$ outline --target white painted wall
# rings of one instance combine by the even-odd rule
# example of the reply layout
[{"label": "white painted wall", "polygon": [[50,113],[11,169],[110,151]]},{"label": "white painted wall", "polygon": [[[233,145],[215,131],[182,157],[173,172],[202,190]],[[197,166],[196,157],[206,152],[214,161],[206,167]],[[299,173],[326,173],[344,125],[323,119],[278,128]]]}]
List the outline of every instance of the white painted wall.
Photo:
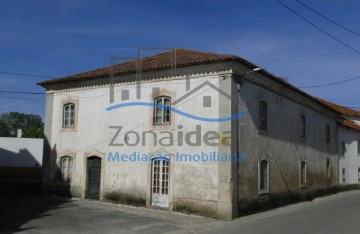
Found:
[{"label": "white painted wall", "polygon": [[[178,125],[183,125],[182,132],[195,131],[195,125],[201,125],[203,131],[218,131],[218,123],[208,123],[194,120],[178,115],[173,117],[174,126],[167,130],[173,133],[175,146],[171,147],[151,146],[144,146],[132,147],[126,146],[110,147],[109,143],[114,134],[115,129],[109,129],[109,126],[123,126],[122,133],[132,130],[139,132],[151,130],[156,132],[160,130],[153,127],[152,119],[153,111],[152,107],[130,107],[108,111],[104,108],[109,107],[109,86],[104,86],[91,89],[81,89],[55,92],[52,112],[50,144],[52,151],[52,157],[56,158],[58,169],[60,168],[60,158],[71,152],[75,154],[72,187],[77,187],[83,197],[86,184],[86,156],[94,150],[105,155],[103,186],[103,195],[112,192],[118,192],[132,195],[136,194],[142,196],[146,196],[150,180],[150,162],[108,162],[108,152],[117,152],[129,154],[134,152],[153,153],[160,151],[174,154],[178,152],[193,154],[204,151],[209,152],[218,151],[218,146],[203,146],[193,147],[185,145],[177,146]],[[174,198],[185,199],[199,202],[204,201],[215,202],[218,198],[218,164],[214,162],[173,162],[170,174],[171,179],[170,190]],[[152,88],[158,86],[162,90],[174,94],[173,102],[186,93],[185,78],[180,79],[152,81],[142,83],[141,101],[136,99],[136,87],[135,83],[115,85],[115,100],[114,104],[139,101],[153,103]],[[219,115],[219,94],[214,90],[206,86],[176,106],[179,110],[199,116],[216,119]],[[69,132],[62,130],[62,106],[65,101],[71,99],[78,100],[78,122],[76,131]],[[216,84],[221,79],[219,75],[197,75],[191,78],[191,89],[206,81]],[[211,96],[212,108],[202,108],[203,96]],[[121,101],[121,89],[130,90],[130,101]],[[57,168],[53,168],[50,176],[55,177]],[[116,142],[125,142],[123,134]],[[213,204],[215,210],[216,203]]]},{"label": "white painted wall", "polygon": [[[343,127],[339,127],[339,143],[338,147],[339,151],[339,185],[354,184],[359,184],[359,179],[358,170],[360,167],[360,155],[358,155],[357,143],[357,139],[360,139],[360,131],[350,129]],[[343,141],[345,141],[346,150],[344,155],[342,155],[342,148],[341,143]],[[343,168],[345,168],[345,181],[343,181]]]},{"label": "white painted wall", "polygon": [[21,138],[0,137],[0,167],[36,167],[37,164],[40,167],[42,165],[43,151],[43,139]]}]

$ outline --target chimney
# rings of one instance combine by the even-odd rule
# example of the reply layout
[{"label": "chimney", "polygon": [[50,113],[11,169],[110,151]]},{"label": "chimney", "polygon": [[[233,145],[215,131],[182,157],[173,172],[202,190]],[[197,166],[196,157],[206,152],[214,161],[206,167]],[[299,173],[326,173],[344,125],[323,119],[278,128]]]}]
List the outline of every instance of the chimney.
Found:
[{"label": "chimney", "polygon": [[17,129],[17,138],[21,138],[22,136],[22,129]]}]

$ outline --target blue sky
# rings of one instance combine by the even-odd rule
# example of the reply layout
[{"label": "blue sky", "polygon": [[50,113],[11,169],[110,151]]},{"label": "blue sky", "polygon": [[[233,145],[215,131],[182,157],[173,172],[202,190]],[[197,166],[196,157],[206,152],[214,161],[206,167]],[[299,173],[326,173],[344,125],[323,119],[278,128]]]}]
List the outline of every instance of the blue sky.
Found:
[{"label": "blue sky", "polygon": [[[0,6],[0,71],[60,77],[100,67],[106,66],[111,56],[127,56],[132,57],[136,55],[136,46],[170,46],[237,55],[245,58],[279,76],[288,77],[290,83],[299,87],[328,83],[360,76],[360,55],[338,43],[302,20],[274,0],[198,1],[104,1],[69,0],[48,1],[44,0],[19,0],[15,1],[1,1]],[[360,33],[360,2],[355,0],[351,1],[320,0],[316,1],[303,0],[303,2],[343,25]],[[313,95],[347,106],[360,106],[360,79],[338,85],[304,90]],[[44,117],[45,99],[43,95],[0,94],[0,113],[15,111],[38,114]],[[283,0],[287,5],[339,39],[360,51],[360,38],[332,24],[305,8],[294,0]],[[43,88],[34,84],[44,78],[25,77],[0,74],[0,90],[15,91],[44,92]]]}]

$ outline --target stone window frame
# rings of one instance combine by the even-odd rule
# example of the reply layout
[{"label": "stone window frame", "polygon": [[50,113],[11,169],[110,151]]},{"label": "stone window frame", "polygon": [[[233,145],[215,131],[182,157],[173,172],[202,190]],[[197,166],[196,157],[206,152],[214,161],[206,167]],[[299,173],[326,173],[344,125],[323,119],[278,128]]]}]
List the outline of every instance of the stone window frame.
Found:
[{"label": "stone window frame", "polygon": [[[79,101],[78,99],[70,98],[66,98],[61,101],[61,127],[60,132],[75,132],[77,131],[78,123],[78,115],[79,105]],[[73,104],[75,106],[74,111],[74,126],[70,127],[64,127],[63,123],[64,123],[64,106],[69,104]]]},{"label": "stone window frame", "polygon": [[[74,170],[73,163],[74,162],[73,157],[65,155],[67,156],[62,156],[60,159],[60,164],[61,176],[61,180],[62,182],[67,184],[71,184],[73,179],[73,168]],[[65,177],[65,173],[63,169],[64,169],[64,160],[67,160],[67,167],[68,167],[66,171],[66,179]],[[69,163],[71,160],[71,166],[70,168]],[[71,169],[71,173],[69,173],[69,168]]]},{"label": "stone window frame", "polygon": [[[161,123],[157,123],[156,121],[156,117],[157,113],[156,111],[160,108],[158,108],[154,106],[153,111],[153,124],[154,126],[158,126],[171,125],[172,120],[171,117],[171,112],[169,109],[169,120],[168,122],[164,122],[165,114],[164,112],[165,110],[166,109],[162,109],[162,119]],[[165,102],[167,98],[169,100],[170,106],[168,107],[171,107],[171,101],[171,97],[165,95],[161,95],[153,99],[155,105],[156,101],[161,99],[162,100],[162,104],[160,104],[165,106]]]},{"label": "stone window frame", "polygon": [[[270,190],[270,162],[268,157],[264,154],[259,158],[258,163],[258,194],[260,195],[269,194]],[[263,189],[261,185],[262,183],[262,171],[261,164],[264,160],[265,161],[267,162],[266,174],[267,176],[266,185]]]},{"label": "stone window frame", "polygon": [[[307,163],[306,159],[300,159],[299,170],[299,184],[301,188],[302,188],[306,187],[307,183]],[[304,171],[303,169],[303,164],[304,166]],[[304,175],[303,173],[304,172]]]},{"label": "stone window frame", "polygon": [[[76,153],[73,152],[69,150],[66,150],[59,154],[59,158],[57,164],[60,174],[59,182],[62,184],[71,185],[73,184],[75,172],[76,160]],[[71,158],[72,162],[72,174],[71,181],[67,182],[63,180],[62,162],[62,159],[66,157]]]},{"label": "stone window frame", "polygon": [[[170,112],[170,124],[162,125],[155,125],[154,122],[154,107],[150,112],[150,117],[152,121],[149,121],[149,129],[152,130],[171,130],[175,129],[175,112],[171,111]],[[176,100],[176,96],[175,92],[173,92],[164,88],[160,88],[158,92],[153,92],[151,96],[149,98],[153,101],[158,97],[165,96],[170,98],[170,103],[173,108],[173,101]]]}]

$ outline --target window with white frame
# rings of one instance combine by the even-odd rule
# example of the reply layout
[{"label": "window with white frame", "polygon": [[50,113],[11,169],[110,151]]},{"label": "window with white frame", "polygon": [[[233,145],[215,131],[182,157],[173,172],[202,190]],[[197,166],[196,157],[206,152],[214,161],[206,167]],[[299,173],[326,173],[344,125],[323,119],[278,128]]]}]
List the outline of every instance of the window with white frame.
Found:
[{"label": "window with white frame", "polygon": [[62,180],[67,183],[71,183],[72,179],[73,165],[73,160],[72,158],[68,156],[65,156],[61,158],[61,168]]},{"label": "window with white frame", "polygon": [[170,108],[166,108],[169,107],[171,107],[171,101],[170,97],[162,96],[157,98],[154,101],[154,125],[169,125],[170,123]]},{"label": "window with white frame", "polygon": [[259,185],[260,190],[268,190],[269,188],[269,177],[268,172],[269,174],[268,161],[266,160],[261,160],[260,163],[260,174],[259,172],[260,180],[260,187]]},{"label": "window with white frame", "polygon": [[71,103],[68,103],[63,106],[63,128],[71,128],[75,126],[75,104]]},{"label": "window with white frame", "polygon": [[305,183],[306,185],[306,163],[305,161],[301,161],[300,168],[300,184],[304,185]]},{"label": "window with white frame", "polygon": [[264,101],[260,101],[259,106],[259,129],[265,131],[267,130],[267,105]]}]

